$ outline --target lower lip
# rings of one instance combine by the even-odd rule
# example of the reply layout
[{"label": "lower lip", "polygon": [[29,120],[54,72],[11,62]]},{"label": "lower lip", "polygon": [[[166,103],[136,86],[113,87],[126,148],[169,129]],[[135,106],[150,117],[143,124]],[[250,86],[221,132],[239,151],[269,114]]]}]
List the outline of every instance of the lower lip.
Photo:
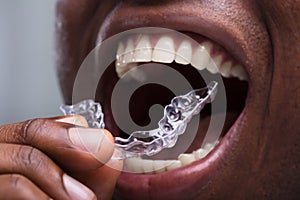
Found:
[{"label": "lower lip", "polygon": [[218,176],[221,172],[220,168],[222,164],[231,154],[230,149],[234,142],[231,138],[236,138],[236,134],[242,132],[240,122],[243,121],[245,110],[245,108],[233,125],[213,151],[208,154],[205,158],[194,162],[189,165],[170,171],[159,174],[141,174],[127,173],[123,172],[118,180],[116,192],[116,198],[121,199],[191,199],[196,198],[203,187]]}]

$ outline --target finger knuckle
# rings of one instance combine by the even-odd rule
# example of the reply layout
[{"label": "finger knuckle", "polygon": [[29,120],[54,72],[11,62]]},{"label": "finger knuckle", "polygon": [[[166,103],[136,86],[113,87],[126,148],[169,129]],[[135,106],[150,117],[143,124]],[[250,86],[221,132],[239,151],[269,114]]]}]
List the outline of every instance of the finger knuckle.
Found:
[{"label": "finger knuckle", "polygon": [[34,148],[35,147],[27,146],[20,146],[17,150],[17,154],[16,158],[18,158],[18,165],[22,166],[26,168],[31,168],[32,170],[36,170],[40,168],[43,163],[43,157],[44,155],[39,150]]},{"label": "finger knuckle", "polygon": [[27,122],[19,122],[21,123],[16,123],[8,125],[0,126],[0,132],[1,136],[0,140],[5,143],[11,143],[18,142],[16,143],[22,142],[22,138],[20,133],[23,133],[24,131],[25,124],[27,124]]},{"label": "finger knuckle", "polygon": [[[37,196],[33,193],[32,188],[33,190],[33,184],[29,179],[22,175],[18,174],[10,174],[12,175],[7,175],[7,179],[6,185],[5,185],[8,191],[10,191],[10,194],[7,195],[11,196],[7,199],[33,199],[34,196]],[[11,193],[12,191],[13,193],[13,194]]]},{"label": "finger knuckle", "polygon": [[9,183],[8,183],[14,190],[18,190],[22,189],[27,186],[29,181],[23,176],[18,174],[11,174],[9,177]]},{"label": "finger knuckle", "polygon": [[28,144],[32,142],[36,137],[37,136],[43,131],[41,130],[45,131],[47,130],[46,121],[48,120],[44,119],[35,119],[28,121],[24,126],[24,128],[20,135],[20,139],[21,139],[23,144]]}]

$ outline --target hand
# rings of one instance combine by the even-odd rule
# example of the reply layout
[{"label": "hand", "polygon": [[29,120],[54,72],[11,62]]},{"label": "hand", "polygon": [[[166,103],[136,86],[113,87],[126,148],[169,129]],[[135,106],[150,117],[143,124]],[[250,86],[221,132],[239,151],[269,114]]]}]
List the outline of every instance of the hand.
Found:
[{"label": "hand", "polygon": [[[9,125],[0,126],[0,196],[9,199],[96,199],[96,195],[102,199],[110,199],[116,182],[120,172],[103,165],[108,162],[113,153],[114,148],[113,139],[110,133],[106,130],[85,128],[87,124],[84,118],[80,116],[70,116],[47,119],[37,119]],[[114,164],[121,169],[123,163],[119,162]],[[80,179],[81,183],[75,179]],[[75,126],[74,124],[82,126]]]}]

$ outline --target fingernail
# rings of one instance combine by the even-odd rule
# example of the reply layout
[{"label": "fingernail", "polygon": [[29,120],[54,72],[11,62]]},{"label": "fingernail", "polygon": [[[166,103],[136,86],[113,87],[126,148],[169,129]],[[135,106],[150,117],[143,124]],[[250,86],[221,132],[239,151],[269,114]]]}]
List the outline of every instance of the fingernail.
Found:
[{"label": "fingernail", "polygon": [[103,163],[107,162],[109,160],[113,153],[114,149],[113,137],[112,136],[109,132],[104,129],[95,129],[89,128],[73,127],[75,128],[70,128],[68,132],[71,142],[81,150],[91,153],[93,155]]},{"label": "fingernail", "polygon": [[72,198],[70,199],[79,200],[85,199],[89,200],[96,199],[96,198],[93,192],[88,188],[84,185],[73,178],[65,174],[63,176],[63,182],[68,194]]},{"label": "fingernail", "polygon": [[67,123],[79,126],[85,127],[89,127],[87,120],[82,116],[80,115],[74,115],[70,116],[67,116],[57,120],[55,121],[60,122]]}]

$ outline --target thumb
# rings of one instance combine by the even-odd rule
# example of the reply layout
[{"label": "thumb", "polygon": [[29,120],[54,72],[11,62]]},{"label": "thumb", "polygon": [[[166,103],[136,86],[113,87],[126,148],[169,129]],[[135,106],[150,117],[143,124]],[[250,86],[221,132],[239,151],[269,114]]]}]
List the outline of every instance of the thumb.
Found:
[{"label": "thumb", "polygon": [[62,167],[67,170],[75,171],[90,170],[96,169],[100,167],[109,160],[113,153],[114,149],[114,144],[112,135],[107,131],[103,129],[94,129],[76,126],[74,124],[84,125],[86,122],[84,118],[80,116],[68,116],[66,117],[61,117],[45,119],[36,119],[24,122],[2,126],[0,128],[0,143],[7,143],[25,145],[31,146],[38,149],[58,163]]}]

